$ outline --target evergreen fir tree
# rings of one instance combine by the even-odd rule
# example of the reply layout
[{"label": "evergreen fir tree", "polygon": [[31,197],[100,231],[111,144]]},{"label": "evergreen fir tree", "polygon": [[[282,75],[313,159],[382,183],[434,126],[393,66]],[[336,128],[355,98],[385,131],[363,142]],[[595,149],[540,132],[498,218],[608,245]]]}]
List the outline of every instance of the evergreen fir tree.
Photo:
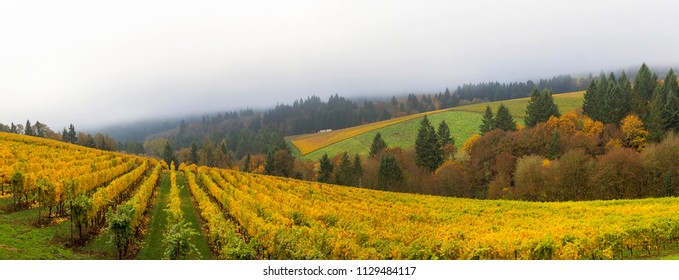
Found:
[{"label": "evergreen fir tree", "polygon": [[73,124],[70,124],[68,133],[69,137],[69,142],[75,144],[79,143],[78,142],[78,140],[76,132]]},{"label": "evergreen fir tree", "polygon": [[618,80],[612,72],[609,78],[604,96],[604,100],[598,105],[599,113],[599,120],[605,123],[619,124],[622,119],[629,114],[630,110],[631,86],[624,72]]},{"label": "evergreen fir tree", "polygon": [[387,143],[382,139],[381,135],[382,134],[378,132],[375,136],[372,143],[370,150],[369,155],[371,158],[384,149],[387,148]]},{"label": "evergreen fir tree", "polygon": [[444,119],[439,125],[437,133],[438,138],[440,146],[442,147],[446,145],[447,144],[455,144],[454,138],[451,135],[450,130]]},{"label": "evergreen fir tree", "polygon": [[199,157],[198,154],[198,150],[197,146],[195,142],[193,142],[191,146],[190,151],[191,162],[194,164],[198,164]]},{"label": "evergreen fir tree", "polygon": [[440,142],[433,127],[425,115],[421,123],[415,145],[416,155],[416,164],[420,167],[432,172],[438,168],[443,163],[443,155]]},{"label": "evergreen fir tree", "polygon": [[378,184],[381,189],[385,189],[389,186],[397,185],[401,183],[403,179],[403,171],[396,159],[393,155],[383,155],[381,158],[379,167],[378,172]]},{"label": "evergreen fir tree", "polygon": [[607,79],[607,83],[606,86],[599,87],[606,90],[603,93],[603,99],[598,106],[599,114],[599,120],[605,123],[612,123],[616,124],[619,123],[615,121],[616,117],[615,111],[614,104],[617,104],[619,90],[619,86],[617,82],[613,73],[611,73],[611,77]]},{"label": "evergreen fir tree", "polygon": [[36,135],[35,134],[32,126],[29,120],[27,120],[25,127],[25,135],[32,136]]},{"label": "evergreen fir tree", "polygon": [[243,166],[243,171],[246,172],[250,172],[251,166],[250,167],[251,155],[249,154],[247,154],[244,161]]},{"label": "evergreen fir tree", "polygon": [[677,78],[673,70],[671,68],[670,70],[665,78],[664,83],[662,87],[662,93],[664,96],[663,113],[662,111],[663,119],[665,124],[664,126],[666,130],[672,130],[679,131],[679,86],[677,83]]},{"label": "evergreen fir tree", "polygon": [[560,133],[558,129],[555,129],[552,134],[549,145],[547,151],[546,157],[552,160],[559,158],[561,154]]},{"label": "evergreen fir tree", "polygon": [[583,108],[583,112],[590,117],[595,120],[600,121],[607,123],[607,112],[609,108],[606,104],[606,100],[609,96],[609,86],[615,83],[609,83],[609,80],[603,72],[600,76],[596,81],[592,81],[584,97]]},{"label": "evergreen fir tree", "polygon": [[495,120],[495,127],[506,131],[515,131],[516,129],[516,123],[515,123],[511,114],[507,108],[501,103],[499,106]]},{"label": "evergreen fir tree", "polygon": [[593,79],[590,83],[584,95],[583,106],[583,113],[588,116],[594,119],[593,115],[596,115],[597,106],[599,94],[597,86],[597,81]]},{"label": "evergreen fir tree", "polygon": [[329,183],[332,175],[333,169],[333,165],[329,158],[328,157],[325,153],[319,161],[320,165],[318,181],[321,182],[325,183]]},{"label": "evergreen fir tree", "polygon": [[357,154],[355,154],[353,163],[352,168],[352,173],[354,177],[354,181],[352,185],[356,186],[360,186],[360,181],[363,174],[363,169],[360,156]]},{"label": "evergreen fir tree", "polygon": [[487,106],[482,120],[482,123],[479,128],[480,132],[481,136],[482,135],[494,129],[495,129],[495,121],[492,110],[491,110],[490,106]]},{"label": "evergreen fir tree", "polygon": [[664,104],[665,100],[662,88],[656,87],[652,100],[649,113],[648,120],[646,124],[649,134],[649,140],[655,142],[659,142],[663,137],[665,132],[665,128],[666,122],[663,117],[663,112]]},{"label": "evergreen fir tree", "polygon": [[70,142],[69,139],[69,135],[65,127],[62,131],[62,141],[65,142]]},{"label": "evergreen fir tree", "polygon": [[560,117],[560,114],[557,106],[554,102],[551,92],[548,90],[540,91],[536,88],[534,88],[531,93],[531,97],[527,106],[525,120],[526,126],[531,127],[535,126],[538,123],[545,122],[552,116]]},{"label": "evergreen fir tree", "polygon": [[445,108],[449,108],[454,106],[452,96],[448,88],[446,88],[445,92],[442,97],[443,100],[441,101],[442,105],[441,104],[442,109]]},{"label": "evergreen fir tree", "polygon": [[275,169],[275,165],[274,154],[276,150],[277,149],[271,149],[267,154],[264,169],[265,174],[270,175],[274,175]]},{"label": "evergreen fir tree", "polygon": [[631,111],[639,115],[646,123],[650,113],[650,105],[657,83],[657,76],[649,70],[645,63],[640,68],[635,79],[631,99]]},{"label": "evergreen fir tree", "polygon": [[341,156],[340,165],[339,163],[338,169],[336,173],[336,178],[335,182],[340,185],[351,185],[352,179],[352,164],[347,152],[345,151]]},{"label": "evergreen fir tree", "polygon": [[169,142],[168,140],[165,145],[162,153],[162,157],[165,162],[169,165],[173,162],[175,161],[174,156],[174,154]]}]

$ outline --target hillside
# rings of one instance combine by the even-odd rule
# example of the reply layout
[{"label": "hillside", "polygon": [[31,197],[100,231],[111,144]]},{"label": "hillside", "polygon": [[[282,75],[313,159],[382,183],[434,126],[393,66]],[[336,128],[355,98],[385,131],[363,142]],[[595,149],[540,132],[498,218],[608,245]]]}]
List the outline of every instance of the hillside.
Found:
[{"label": "hillside", "polygon": [[[493,200],[477,200],[397,193],[325,184],[211,168],[182,165],[176,173],[152,159],[109,153],[38,138],[0,133],[0,156],[2,185],[10,190],[19,191],[10,179],[16,169],[22,169],[28,181],[39,178],[54,182],[59,186],[71,180],[78,182],[76,191],[90,197],[94,208],[106,212],[102,205],[137,205],[133,221],[143,229],[134,236],[133,250],[125,258],[161,258],[149,250],[162,251],[158,242],[167,216],[181,212],[205,238],[191,239],[193,244],[209,241],[214,258],[241,259],[620,259],[656,257],[676,253],[679,232],[679,198],[578,202],[543,203]],[[73,250],[66,246],[69,239],[68,205],[71,200],[69,192],[60,193],[64,188],[54,188],[55,192],[44,193],[64,213],[55,212],[56,217],[48,224],[35,225],[36,218],[46,213],[49,200],[32,201],[26,209],[12,210],[12,195],[0,197],[0,259],[86,259],[115,258],[114,247],[106,241],[114,234],[106,230],[93,232],[96,236]],[[27,192],[37,191],[28,183],[22,185]],[[111,200],[97,200],[104,194],[113,195]],[[94,218],[93,225],[102,222]],[[84,178],[101,178],[89,181]]]},{"label": "hillside", "polygon": [[[518,122],[522,124],[529,98],[518,99],[474,104],[418,114],[376,123],[359,126],[330,132],[289,137],[290,141],[306,159],[316,160],[326,153],[330,156],[346,151],[351,154],[367,155],[369,148],[376,133],[380,132],[389,146],[407,148],[414,144],[419,122],[425,114],[435,127],[444,119],[449,126],[459,148],[470,136],[477,133],[486,106],[490,106],[495,112],[501,102],[508,108]],[[559,107],[560,112],[564,113],[581,107],[584,91],[575,92],[553,95],[555,102]]]}]

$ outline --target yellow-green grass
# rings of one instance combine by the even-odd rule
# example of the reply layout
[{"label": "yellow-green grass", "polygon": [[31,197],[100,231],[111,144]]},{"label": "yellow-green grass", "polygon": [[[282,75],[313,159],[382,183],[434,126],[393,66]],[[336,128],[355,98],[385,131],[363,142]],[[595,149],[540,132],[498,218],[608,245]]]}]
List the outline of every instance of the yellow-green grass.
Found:
[{"label": "yellow-green grass", "polygon": [[[486,106],[490,106],[495,113],[500,103],[505,104],[518,123],[523,125],[523,119],[529,98],[517,99],[474,104],[414,115],[407,117],[417,116],[409,119],[400,118],[392,119],[392,124],[385,126],[376,126],[369,130],[362,126],[344,129],[348,130],[361,128],[362,133],[352,133],[356,136],[343,139],[314,150],[305,154],[297,145],[293,139],[292,145],[299,149],[300,154],[306,159],[317,160],[325,154],[332,156],[346,151],[351,154],[367,155],[374,136],[379,132],[390,147],[398,147],[407,148],[414,145],[419,125],[423,116],[427,115],[432,124],[437,127],[444,119],[450,128],[452,136],[456,139],[456,146],[460,147],[469,137],[478,132]],[[574,110],[582,106],[584,91],[574,92],[554,95],[555,102],[562,113]],[[304,138],[308,142],[313,142],[315,138],[311,135]]]},{"label": "yellow-green grass", "polygon": [[407,121],[423,117],[425,115],[449,111],[451,109],[443,109],[441,110],[415,114],[383,121],[336,130],[320,133],[307,134],[295,136],[290,138],[292,144],[298,149],[301,154],[305,155],[323,147],[360,135],[364,133],[389,126]]},{"label": "yellow-green grass", "polygon": [[[394,125],[370,131],[359,135],[327,146],[307,154],[304,158],[313,160],[317,160],[325,154],[332,156],[347,151],[350,155],[357,154],[364,156],[368,154],[374,137],[379,132],[389,147],[399,147],[406,148],[414,145],[422,117],[407,121]],[[482,120],[478,113],[463,111],[448,111],[427,116],[429,120],[436,128],[444,119],[450,128],[451,134],[456,141],[456,146],[461,146],[463,142],[477,132]],[[523,119],[515,119],[518,123],[523,123]]]},{"label": "yellow-green grass", "polygon": [[[77,253],[63,246],[69,237],[69,221],[64,221],[48,226],[38,227],[34,224],[38,215],[38,208],[26,210],[10,213],[4,213],[0,209],[0,260],[22,260],[26,259],[30,260],[69,259],[88,259],[99,258],[95,255]],[[5,206],[11,204],[14,199],[11,197],[5,197],[0,199],[0,206]]]},{"label": "yellow-green grass", "polygon": [[[452,108],[452,110],[459,111],[475,112],[477,113],[484,114],[486,106],[490,106],[495,113],[501,103],[506,106],[515,118],[525,118],[526,106],[527,107],[530,97],[516,99],[490,102],[474,104]],[[555,102],[559,108],[560,113],[568,112],[576,109],[581,108],[585,91],[579,91],[577,92],[573,92],[553,95]]]}]

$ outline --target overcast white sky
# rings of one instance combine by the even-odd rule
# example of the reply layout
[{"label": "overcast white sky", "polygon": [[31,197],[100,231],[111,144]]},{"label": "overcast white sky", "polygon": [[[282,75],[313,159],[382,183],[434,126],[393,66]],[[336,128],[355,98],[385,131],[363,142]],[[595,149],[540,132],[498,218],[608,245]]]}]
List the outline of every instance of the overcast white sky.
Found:
[{"label": "overcast white sky", "polygon": [[316,94],[324,99],[335,93],[345,96],[389,95],[438,91],[464,83],[493,80],[514,81],[571,73],[583,73],[622,68],[646,62],[651,66],[669,65],[679,61],[679,38],[677,34],[679,1],[346,1],[134,1],[2,0],[0,7],[0,123],[25,123],[26,119],[39,120],[58,130],[72,122],[81,128],[146,118],[221,111],[246,107],[266,107]]}]

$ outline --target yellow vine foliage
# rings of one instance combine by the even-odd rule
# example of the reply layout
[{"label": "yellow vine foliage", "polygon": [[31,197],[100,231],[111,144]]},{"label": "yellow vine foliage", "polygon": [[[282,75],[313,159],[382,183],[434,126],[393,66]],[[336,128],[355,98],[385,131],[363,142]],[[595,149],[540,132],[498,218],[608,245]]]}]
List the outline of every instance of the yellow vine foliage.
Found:
[{"label": "yellow vine foliage", "polygon": [[187,184],[191,193],[196,199],[201,217],[205,220],[209,235],[208,237],[211,245],[215,247],[217,252],[222,252],[230,246],[234,246],[232,241],[235,235],[235,228],[233,224],[223,216],[221,209],[211,201],[209,196],[200,188],[196,182],[194,173],[187,169],[184,171]]},{"label": "yellow vine foliage", "polygon": [[[648,244],[648,240],[656,240],[653,246],[668,244],[679,234],[672,229],[679,226],[679,198],[619,201],[567,202],[541,203],[510,201],[476,200],[383,192],[217,169],[200,169],[199,176],[213,198],[225,197],[224,201],[219,200],[221,208],[236,220],[251,238],[250,242],[261,247],[261,258],[282,259],[407,259],[608,259],[625,257],[627,246],[639,249]],[[643,219],[634,218],[631,214],[644,215]],[[551,162],[543,160],[543,165],[550,166]]]},{"label": "yellow vine foliage", "polygon": [[[183,212],[181,209],[181,205],[180,190],[177,184],[177,174],[174,168],[174,163],[172,163],[170,170],[170,180],[171,184],[170,187],[170,191],[168,201],[168,210],[173,220],[176,222],[183,218]],[[180,166],[180,168],[184,166]]]},{"label": "yellow vine foliage", "polygon": [[118,177],[128,172],[147,159],[136,156],[93,149],[48,139],[8,133],[0,133],[0,185],[8,186],[11,178],[11,174],[18,170],[24,172],[26,180],[22,191],[31,199],[35,200],[46,207],[63,206],[66,201],[79,195],[89,193]]},{"label": "yellow vine foliage", "polygon": [[[679,239],[679,197],[631,200],[543,203],[495,200],[476,200],[378,191],[195,166],[183,167],[188,188],[196,202],[210,241],[223,258],[243,258],[236,252],[250,245],[257,258],[270,259],[613,259],[630,258],[630,251],[657,250]],[[45,198],[44,203],[67,197],[75,178],[114,168],[131,168],[107,183],[95,187],[85,194],[90,195],[93,207],[91,216],[100,215],[124,193],[134,193],[133,197],[125,202],[132,204],[140,216],[144,213],[162,167],[158,161],[114,153],[103,152],[62,143],[0,133],[0,158],[3,181],[7,173],[19,169],[26,173],[27,182],[35,182],[31,188]],[[171,193],[178,193],[174,177],[171,172]],[[554,162],[542,161],[542,166],[551,166]],[[135,226],[139,225],[140,218],[135,216]]]},{"label": "yellow vine foliage", "polygon": [[153,193],[157,185],[162,165],[158,163],[153,170],[150,176],[147,177],[139,187],[135,195],[126,202],[124,203],[131,205],[134,210],[134,214],[131,219],[131,226],[134,230],[139,229],[142,223],[145,212],[149,205],[150,200]]}]

